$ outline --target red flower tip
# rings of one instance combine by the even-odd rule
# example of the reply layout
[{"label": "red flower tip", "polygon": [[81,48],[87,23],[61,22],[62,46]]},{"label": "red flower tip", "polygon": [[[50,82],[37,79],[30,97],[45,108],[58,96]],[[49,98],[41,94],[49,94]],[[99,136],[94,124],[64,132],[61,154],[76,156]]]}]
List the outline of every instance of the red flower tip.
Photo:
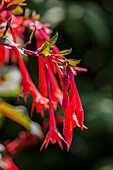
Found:
[{"label": "red flower tip", "polygon": [[60,145],[61,149],[63,149],[62,142],[61,144],[61,139],[66,143],[68,147],[69,147],[68,143],[67,143],[58,131],[57,129],[50,129],[47,134],[45,139],[41,147],[40,152],[45,144],[45,147],[46,149],[49,143],[50,140],[52,144],[56,143],[57,140],[59,145]]},{"label": "red flower tip", "polygon": [[84,114],[84,110],[82,108],[81,110],[77,110],[76,109],[75,114],[77,117],[78,122],[81,128],[82,131],[83,129],[83,122]]},{"label": "red flower tip", "polygon": [[[80,127],[80,124],[79,124],[76,116],[74,112],[72,115],[72,126],[73,128],[77,126]],[[82,131],[84,129],[88,129],[84,124],[82,127]]]},{"label": "red flower tip", "polygon": [[88,70],[89,69],[78,67],[74,67],[72,68],[76,71],[87,72]]},{"label": "red flower tip", "polygon": [[48,102],[49,102],[47,98],[43,97],[40,95],[39,95],[36,97],[35,98],[32,104],[31,112],[31,116],[30,116],[32,119],[33,109],[34,111],[34,106],[36,106],[37,113],[38,112],[40,112],[41,116],[44,117],[44,113],[43,108],[48,109],[49,107]]},{"label": "red flower tip", "polygon": [[67,148],[67,150],[68,152],[72,141],[73,131],[73,129],[65,129],[64,127],[63,133],[65,137],[67,144],[68,142]]},{"label": "red flower tip", "polygon": [[0,70],[4,64],[5,60],[5,57],[4,48],[1,44],[0,47]]}]

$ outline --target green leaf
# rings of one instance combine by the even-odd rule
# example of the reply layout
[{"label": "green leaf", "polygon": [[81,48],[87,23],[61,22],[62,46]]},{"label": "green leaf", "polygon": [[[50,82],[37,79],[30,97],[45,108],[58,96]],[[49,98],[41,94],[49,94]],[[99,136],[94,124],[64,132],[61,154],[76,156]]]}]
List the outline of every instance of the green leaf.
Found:
[{"label": "green leaf", "polygon": [[6,103],[7,102],[0,102],[0,119],[4,116],[18,123],[24,127],[31,132],[31,134],[39,136],[40,140],[45,136],[43,134],[41,128],[39,124],[29,119],[29,117],[24,114],[22,110],[23,109],[25,112],[25,108],[20,107],[22,108],[18,109],[16,108],[18,107],[15,107]]},{"label": "green leaf", "polygon": [[65,60],[67,58],[63,57],[59,57],[59,59],[61,59]]},{"label": "green leaf", "polygon": [[32,19],[34,21],[39,20],[40,16],[40,14],[36,14]]},{"label": "green leaf", "polygon": [[47,57],[49,54],[50,50],[50,46],[48,42],[46,40],[43,45],[40,47],[39,54],[40,54],[44,57]]},{"label": "green leaf", "polygon": [[[79,64],[80,60],[70,59],[66,59],[66,61],[65,59],[66,63],[70,65],[72,67],[78,66],[76,65]],[[67,63],[67,62],[68,62],[69,63]],[[66,67],[66,66],[65,65],[65,67]]]},{"label": "green leaf", "polygon": [[69,61],[65,61],[65,63],[64,67],[67,67],[69,63]]},{"label": "green leaf", "polygon": [[57,54],[54,55],[56,56],[61,56],[70,54],[72,51],[72,49],[68,49],[66,50],[61,51]]},{"label": "green leaf", "polygon": [[31,14],[31,10],[29,8],[25,8],[25,12],[24,19],[27,19]]},{"label": "green leaf", "polygon": [[23,126],[27,129],[30,130],[30,119],[25,117],[23,114],[12,106],[4,102],[0,102],[0,113],[6,117],[7,117],[12,120],[18,123]]},{"label": "green leaf", "polygon": [[36,31],[37,27],[34,25],[35,26],[35,30],[31,33],[28,43],[29,44],[30,44],[34,35]]},{"label": "green leaf", "polygon": [[14,10],[10,11],[15,15],[21,15],[23,12],[23,8],[22,8],[19,6],[17,6]]},{"label": "green leaf", "polygon": [[5,31],[4,30],[3,37],[5,35],[10,26],[11,22],[11,18],[12,20],[11,16],[8,20]]},{"label": "green leaf", "polygon": [[58,33],[56,33],[56,35],[51,38],[49,42],[48,42],[50,46],[51,46],[56,43],[56,42],[58,38]]},{"label": "green leaf", "polygon": [[17,5],[21,4],[27,0],[12,0],[8,2],[7,3],[7,7],[11,6],[12,5]]}]

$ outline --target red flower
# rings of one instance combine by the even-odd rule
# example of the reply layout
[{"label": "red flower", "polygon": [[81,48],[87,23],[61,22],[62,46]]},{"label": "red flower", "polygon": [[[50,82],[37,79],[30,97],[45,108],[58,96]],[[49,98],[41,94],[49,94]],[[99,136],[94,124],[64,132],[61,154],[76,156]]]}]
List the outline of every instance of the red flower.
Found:
[{"label": "red flower", "polygon": [[54,75],[50,65],[49,62],[48,58],[45,59],[45,60],[47,64],[49,72],[50,78],[51,87],[52,91],[52,100],[60,103],[61,104],[62,103],[63,95],[63,94],[59,87],[56,79]]},{"label": "red flower", "polygon": [[67,143],[68,143],[67,147],[67,151],[69,151],[69,148],[71,144],[73,133],[72,123],[71,116],[70,108],[69,99],[67,102],[67,108],[65,114],[65,120],[63,132],[64,135]]},{"label": "red flower", "polygon": [[[79,124],[76,116],[74,112],[72,115],[72,126],[73,128],[77,126],[80,127],[80,125]],[[84,129],[88,129],[84,124],[83,127]]]},{"label": "red flower", "polygon": [[31,93],[32,97],[33,95],[33,101],[34,99],[31,111],[31,115],[32,115],[34,107],[35,104],[36,106],[37,112],[40,112],[42,116],[44,116],[43,107],[46,108],[50,107],[48,105],[48,99],[43,97],[42,96],[33,83],[29,75],[22,59],[20,54],[19,53],[18,51],[17,54],[18,60],[20,68],[20,69],[22,76],[22,81],[21,88],[23,88],[22,90],[25,102],[27,100],[26,97],[27,93]]},{"label": "red flower", "polygon": [[[59,87],[56,79],[51,68],[50,61],[48,57],[45,58],[41,56],[47,65],[48,67],[50,78],[49,76],[52,92],[52,99],[53,101],[62,103],[63,94]],[[38,57],[39,65],[39,87],[42,95],[45,96],[47,95],[47,86],[45,76],[45,70],[43,61]],[[37,48],[40,48],[41,46],[44,42],[43,40],[39,40],[41,39],[37,37]],[[37,36],[39,35],[37,34],[36,34]]]},{"label": "red flower", "polygon": [[[46,82],[45,73],[44,63],[40,57],[38,57],[39,71],[39,88],[41,93],[45,98],[47,95],[47,86]],[[40,39],[38,39],[36,43],[37,47],[37,49],[40,48],[43,43],[44,42]]]},{"label": "red flower", "polygon": [[[69,93],[70,97],[70,101],[71,100],[73,99],[74,100],[75,99],[76,108],[75,109],[75,114],[77,118],[79,124],[82,130],[83,130],[83,123],[84,115],[84,111],[82,107],[81,101],[78,93],[77,88],[75,83],[73,74],[70,68],[68,68],[68,71],[70,79],[70,86],[71,84],[70,95]],[[74,96],[74,99],[73,98]]]},{"label": "red flower", "polygon": [[[25,102],[27,100],[26,97],[27,97],[27,93],[31,93],[32,97],[33,95],[33,101],[34,99],[31,111],[31,116],[33,112],[34,105],[36,105],[37,112],[38,111],[40,111],[41,115],[44,116],[43,111],[43,105],[46,108],[48,108],[48,99],[47,99],[43,97],[42,96],[35,86],[31,79],[27,70],[20,54],[18,50],[15,47],[15,52],[17,56],[20,69],[22,76],[22,81],[20,91],[21,94],[21,90],[22,88],[22,92],[24,97]],[[12,29],[11,27],[11,29],[12,34],[15,44],[16,42],[16,38],[15,33]]]},{"label": "red flower", "polygon": [[5,59],[4,47],[1,45],[0,46],[0,68],[4,65]]},{"label": "red flower", "polygon": [[45,69],[46,69],[45,71],[47,86],[48,91],[49,103],[49,114],[50,120],[49,118],[50,124],[50,128],[42,145],[40,150],[42,150],[42,149],[45,144],[45,149],[48,145],[50,140],[52,142],[50,143],[54,143],[52,144],[56,143],[57,140],[59,144],[62,149],[63,149],[61,142],[61,138],[68,146],[68,143],[66,142],[58,131],[56,125],[54,113],[52,103],[51,95],[50,86],[49,77],[48,68],[46,64]]},{"label": "red flower", "polygon": [[3,162],[4,166],[3,164],[3,167],[0,167],[0,170],[19,170],[13,162],[9,157],[5,157],[2,162]]}]

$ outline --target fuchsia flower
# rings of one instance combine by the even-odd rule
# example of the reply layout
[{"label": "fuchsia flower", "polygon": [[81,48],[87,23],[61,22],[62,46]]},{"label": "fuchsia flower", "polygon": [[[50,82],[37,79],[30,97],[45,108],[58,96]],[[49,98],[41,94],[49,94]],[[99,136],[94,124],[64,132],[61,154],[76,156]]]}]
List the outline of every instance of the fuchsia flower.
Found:
[{"label": "fuchsia flower", "polygon": [[[1,37],[6,27],[6,25],[8,21],[8,20],[11,16],[11,22],[10,26],[12,27],[15,32],[17,37],[19,37],[22,42],[24,39],[24,37],[23,32],[25,31],[25,27],[23,25],[24,17],[20,16],[15,16],[8,11],[3,11],[2,13],[1,11],[0,26],[0,27],[4,27],[1,29],[0,28]],[[8,63],[10,58],[11,58],[12,63],[16,63],[17,62],[17,58],[14,50],[12,49],[8,49],[3,47],[3,49],[1,46],[1,55],[2,53],[1,57],[0,62],[1,67],[4,63]],[[7,32],[10,39],[12,39],[12,35],[10,31],[10,29],[8,29]],[[4,55],[3,53],[4,51]]]},{"label": "fuchsia flower", "polygon": [[[75,101],[75,106],[76,104],[75,113],[75,114],[77,118],[79,124],[82,130],[83,130],[83,126],[84,114],[84,110],[83,110],[79,95],[77,89],[74,79],[73,73],[72,72],[70,68],[68,68],[68,71],[70,79],[70,83],[71,87],[70,92],[70,99],[76,100]],[[74,96],[74,99],[73,98]]]},{"label": "fuchsia flower", "polygon": [[[44,63],[40,57],[38,57],[39,71],[39,88],[41,93],[45,98],[47,95],[47,87],[45,74],[45,70]],[[43,43],[44,42],[40,39],[38,39],[36,43],[37,47],[37,49],[41,47]]]},{"label": "fuchsia flower", "polygon": [[[47,107],[48,109],[48,99],[47,99],[43,97],[42,96],[35,86],[31,79],[27,70],[20,54],[18,50],[15,47],[15,51],[17,56],[20,69],[22,75],[22,79],[21,88],[23,88],[22,90],[25,102],[27,100],[26,97],[27,93],[31,93],[31,94],[33,98],[33,103],[31,111],[31,116],[32,116],[34,105],[36,105],[37,113],[38,111],[40,112],[42,116],[44,116],[43,107],[46,109]],[[13,38],[15,43],[16,43],[16,40],[15,33],[12,29],[11,27],[11,29]],[[21,90],[20,91],[21,93]]]},{"label": "fuchsia flower", "polygon": [[49,119],[50,123],[50,127],[49,132],[48,132],[44,141],[40,150],[42,150],[42,149],[45,144],[45,149],[48,145],[50,140],[52,142],[50,143],[54,143],[52,144],[56,143],[57,140],[59,144],[62,149],[63,149],[61,142],[61,138],[68,146],[68,142],[67,144],[66,142],[58,131],[56,125],[55,118],[53,110],[52,101],[50,89],[49,76],[48,70],[47,68],[47,64],[45,68],[46,69],[45,71],[47,86],[48,90],[49,104],[49,113],[50,121]]},{"label": "fuchsia flower", "polygon": [[[48,59],[50,58],[46,57],[46,58],[41,56],[47,65],[49,70],[50,78],[49,77],[52,91],[52,99],[53,101],[62,103],[63,94],[59,87],[56,79],[51,68],[50,61],[52,61]],[[39,65],[39,88],[41,92],[42,95],[46,97],[47,95],[47,86],[45,76],[45,67],[43,61],[39,58],[38,57]],[[45,41],[43,41],[39,39],[37,39],[37,48],[39,49],[44,42]]]},{"label": "fuchsia flower", "polygon": [[5,59],[4,47],[1,45],[0,46],[0,68],[4,65]]}]

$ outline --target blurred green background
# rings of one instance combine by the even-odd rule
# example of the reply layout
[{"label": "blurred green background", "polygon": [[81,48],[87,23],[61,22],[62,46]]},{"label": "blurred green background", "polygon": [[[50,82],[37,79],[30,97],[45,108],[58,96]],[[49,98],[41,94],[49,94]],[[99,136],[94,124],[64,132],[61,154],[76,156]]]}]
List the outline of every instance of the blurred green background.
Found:
[{"label": "blurred green background", "polygon": [[[82,1],[72,0],[74,1],[66,0],[27,0],[28,6],[30,9],[35,10],[41,15],[40,20],[43,23],[50,23],[53,30],[53,36],[57,31],[59,34],[57,45],[61,50],[72,47],[73,51],[69,57],[82,60],[78,66],[88,68],[88,73],[78,73],[78,75],[75,79],[85,112],[85,118],[84,123],[88,128],[88,130],[81,131],[79,128],[75,128],[72,143],[69,151],[67,154],[65,144],[63,152],[57,144],[53,145],[50,143],[46,150],[44,149],[40,152],[40,147],[42,143],[24,150],[20,154],[16,156],[14,160],[20,170],[31,170],[55,169],[53,170],[62,169],[74,169],[79,170],[83,169],[92,170],[113,170],[113,0],[102,0]],[[6,119],[6,121],[1,130],[1,135],[3,139],[14,139],[22,128],[11,121]],[[27,67],[35,84],[38,85],[37,76],[38,78],[37,57],[33,58],[29,57],[29,62]],[[23,100],[20,100],[20,103],[17,103],[15,98],[8,98],[5,100],[14,105],[25,104]],[[35,113],[33,119],[38,122],[41,121],[41,117]],[[29,111],[30,111],[32,101],[30,99],[26,105]],[[11,125],[9,134],[9,124]],[[16,128],[16,131],[12,130]]]}]

